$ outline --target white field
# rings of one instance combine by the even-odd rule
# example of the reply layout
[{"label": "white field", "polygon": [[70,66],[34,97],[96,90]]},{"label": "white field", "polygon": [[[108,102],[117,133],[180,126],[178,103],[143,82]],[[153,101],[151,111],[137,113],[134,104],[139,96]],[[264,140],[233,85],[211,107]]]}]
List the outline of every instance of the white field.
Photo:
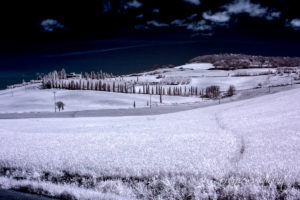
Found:
[{"label": "white field", "polygon": [[[150,99],[149,95],[137,94],[128,94],[97,91],[77,90],[61,90],[57,89],[45,90],[38,89],[39,83],[25,86],[12,89],[8,89],[0,91],[0,113],[44,112],[53,112],[54,104],[53,91],[56,91],[56,100],[65,102],[65,111],[95,110],[104,109],[116,109],[133,108],[133,102],[135,101],[137,107],[146,107],[147,103]],[[226,91],[230,85],[234,85],[237,90],[251,89],[256,87],[260,84],[264,87],[271,85],[291,84],[291,77],[287,76],[271,75],[251,76],[235,77],[234,74],[244,72],[250,74],[254,74],[262,72],[275,71],[275,69],[262,68],[258,69],[243,69],[230,71],[216,70],[210,70],[214,65],[207,63],[199,63],[195,64],[188,64],[172,68],[160,69],[153,71],[139,74],[138,81],[139,84],[135,84],[137,93],[142,83],[148,83],[172,80],[190,80],[190,83],[181,85],[162,85],[166,89],[169,87],[182,87],[183,91],[185,87],[189,88],[191,86],[196,87],[200,90],[212,85],[219,85],[222,91]],[[153,94],[152,99],[152,104],[156,106],[198,103],[203,101],[198,97],[190,97],[168,96],[163,96],[163,104],[159,104],[159,96]],[[137,81],[137,77],[128,76],[124,76],[120,78],[114,78],[111,80],[132,81]],[[163,75],[164,78],[157,79],[157,75]],[[152,85],[151,87],[156,87]]]},{"label": "white field", "polygon": [[[150,96],[141,94],[133,94],[117,93],[97,91],[77,90],[49,89],[39,89],[39,84],[24,87],[16,88],[12,90],[8,89],[0,91],[0,113],[11,113],[34,112],[54,112],[54,90],[56,93],[56,101],[63,101],[65,104],[65,111],[95,110],[104,109],[134,108],[133,107],[134,100],[137,108],[142,107],[147,107],[147,101],[150,101]],[[153,106],[173,105],[191,103],[202,102],[201,98],[195,97],[163,96],[163,103],[160,105],[160,100],[158,95],[151,95],[151,101]]]},{"label": "white field", "polygon": [[[139,76],[139,82],[160,82],[171,77],[179,79],[186,78],[190,78],[191,80],[190,84],[182,86],[189,86],[198,87],[204,89],[209,86],[214,85],[219,85],[222,91],[226,91],[230,85],[234,85],[238,90],[249,89],[255,88],[260,84],[265,87],[271,85],[275,86],[281,84],[290,84],[292,78],[286,75],[282,76],[276,75],[263,75],[257,76],[258,73],[269,72],[276,72],[276,69],[265,68],[249,69],[243,69],[224,71],[226,70],[208,70],[215,67],[209,63],[197,63],[195,64],[188,64],[171,68],[158,69],[154,71],[147,72],[138,74]],[[130,81],[136,81],[137,77],[124,76],[122,79]],[[246,73],[254,76],[242,76],[238,77],[233,75],[235,75],[239,73]],[[166,77],[164,78],[157,79],[158,74]]]},{"label": "white field", "polygon": [[[300,120],[300,89],[291,90],[252,99],[170,114],[145,116],[69,118],[25,119],[8,119],[0,121],[0,188],[21,190],[59,198],[92,199],[262,199],[300,199]],[[79,90],[42,90],[38,88],[39,84],[33,84],[28,86],[0,91],[0,113],[53,112],[54,102],[52,91],[56,91],[56,100],[66,103],[65,111],[69,111],[132,108],[134,100],[137,107],[146,107],[150,95],[134,94],[126,94],[107,92]],[[235,77],[237,73],[255,74],[276,69],[247,69],[230,71],[208,70],[214,66],[204,63],[202,64],[189,64],[169,69],[161,69],[139,74],[139,83],[157,82],[174,78],[182,80],[191,79],[190,84],[180,86],[193,86],[202,89],[211,85],[219,85],[224,92],[232,84],[239,90],[254,88],[260,84],[264,87],[291,83],[291,76],[270,75]],[[203,101],[198,97],[185,97],[163,96],[163,104],[159,104],[159,96],[152,95],[152,103],[157,106],[199,103]],[[124,76],[119,79],[135,82],[138,77]],[[157,75],[163,75],[164,78],[157,79]]]},{"label": "white field", "polygon": [[59,197],[66,195],[72,196],[78,199],[116,199],[121,198],[136,199],[183,199],[189,196],[193,199],[220,199],[224,198],[235,199],[277,199],[281,197],[288,199],[299,199],[300,163],[300,88],[247,100],[176,113],[154,116],[102,118],[25,119],[1,120],[0,133],[0,170],[1,174],[0,187],[9,189],[28,188],[33,192]]}]

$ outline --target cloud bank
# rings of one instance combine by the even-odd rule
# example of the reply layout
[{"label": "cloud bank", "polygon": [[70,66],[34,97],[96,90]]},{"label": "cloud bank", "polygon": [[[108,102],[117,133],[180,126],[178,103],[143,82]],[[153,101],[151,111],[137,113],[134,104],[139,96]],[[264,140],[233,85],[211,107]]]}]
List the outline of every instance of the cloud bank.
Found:
[{"label": "cloud bank", "polygon": [[236,0],[236,1],[230,4],[224,6],[228,13],[235,14],[247,13],[248,14],[252,17],[261,17],[267,14],[267,12],[268,8],[264,7],[263,8],[260,4],[256,4],[252,3],[248,0]]},{"label": "cloud bank", "polygon": [[287,26],[291,27],[295,30],[300,30],[300,18],[295,18],[297,19],[294,19],[289,22],[287,22]]},{"label": "cloud bank", "polygon": [[191,30],[196,32],[199,31],[209,31],[213,30],[213,26],[211,25],[206,24],[206,21],[204,20],[202,20],[200,21],[188,24],[187,27],[188,30]]},{"label": "cloud bank", "polygon": [[143,5],[144,4],[136,0],[134,0],[129,2],[128,2],[125,7],[125,9],[130,8],[141,8]]},{"label": "cloud bank", "polygon": [[220,23],[228,22],[230,19],[230,15],[226,12],[218,12],[214,14],[211,14],[211,12],[204,12],[202,16],[205,20],[209,20],[213,22]]},{"label": "cloud bank", "polygon": [[[144,27],[138,27],[144,29],[149,28],[158,27],[183,27],[187,29],[195,32],[204,33],[212,33],[215,28],[225,26],[229,27],[230,23],[228,22],[232,21],[241,14],[244,14],[249,17],[254,18],[258,18],[262,20],[270,21],[282,18],[282,14],[280,10],[260,4],[258,1],[244,0],[233,0],[226,4],[220,5],[215,9],[205,11],[201,11],[185,18],[177,19],[176,18],[171,21],[162,23],[155,20],[147,21]],[[300,17],[299,19],[287,20],[286,26],[291,27],[296,30],[300,29]],[[194,5],[201,5],[200,0],[181,0]],[[158,13],[154,8],[151,13]]]}]

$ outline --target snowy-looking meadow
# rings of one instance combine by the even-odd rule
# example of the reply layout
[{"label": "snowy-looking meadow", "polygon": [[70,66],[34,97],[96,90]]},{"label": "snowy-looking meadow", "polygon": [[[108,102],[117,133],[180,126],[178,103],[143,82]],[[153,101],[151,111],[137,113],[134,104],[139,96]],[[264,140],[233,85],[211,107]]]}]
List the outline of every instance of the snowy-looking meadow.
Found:
[{"label": "snowy-looking meadow", "polygon": [[[63,101],[65,104],[65,111],[99,110],[100,109],[124,109],[133,108],[134,101],[137,108],[146,107],[150,100],[149,95],[141,94],[111,93],[99,91],[88,91],[70,90],[48,89],[43,90],[39,89],[40,85],[38,84],[24,87],[16,88],[9,90],[0,91],[0,113],[13,113],[36,112],[54,112],[54,90],[56,93],[56,101]],[[151,102],[153,106],[160,105],[162,106],[167,105],[174,105],[191,103],[202,102],[201,98],[191,97],[165,96],[163,98],[163,102],[161,105],[158,94],[151,97]]]},{"label": "snowy-looking meadow", "polygon": [[[0,188],[15,190],[63,199],[258,199],[300,199],[300,87],[300,67],[289,68],[261,65],[248,68],[218,69],[209,63],[191,63],[180,66],[167,66],[148,72],[119,76],[109,75],[101,72],[80,74],[67,74],[64,70],[51,72],[39,80],[12,86],[5,90],[0,91]],[[59,102],[65,109],[54,114],[54,106]]]},{"label": "snowy-looking meadow", "polygon": [[251,99],[171,114],[152,116],[146,116],[90,118],[14,119],[1,120],[0,133],[0,188],[20,190],[59,198],[74,199],[300,199],[300,101],[300,88],[287,91]]}]

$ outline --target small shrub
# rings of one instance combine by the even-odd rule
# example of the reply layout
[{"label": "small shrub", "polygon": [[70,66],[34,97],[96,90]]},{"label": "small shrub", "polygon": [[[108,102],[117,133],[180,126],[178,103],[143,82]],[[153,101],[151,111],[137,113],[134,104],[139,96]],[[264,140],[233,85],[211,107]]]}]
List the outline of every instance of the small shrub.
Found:
[{"label": "small shrub", "polygon": [[236,89],[234,85],[230,85],[226,93],[226,94],[228,97],[232,96],[236,93]]}]

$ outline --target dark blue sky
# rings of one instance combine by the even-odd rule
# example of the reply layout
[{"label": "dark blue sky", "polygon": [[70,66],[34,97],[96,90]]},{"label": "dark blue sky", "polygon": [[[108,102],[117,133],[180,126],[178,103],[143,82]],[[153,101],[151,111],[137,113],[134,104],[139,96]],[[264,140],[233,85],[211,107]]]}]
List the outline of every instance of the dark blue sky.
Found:
[{"label": "dark blue sky", "polygon": [[193,57],[206,54],[225,53],[240,53],[270,56],[300,56],[300,14],[297,0],[265,0],[261,1],[247,0],[117,0],[103,0],[75,1],[65,0],[21,1],[11,0],[2,5],[1,20],[0,55],[0,87],[25,79],[35,78],[37,72],[46,72],[64,67],[70,72],[91,71],[103,70],[117,74],[137,72],[148,69],[157,64],[183,64]]},{"label": "dark blue sky", "polygon": [[275,35],[283,39],[289,36],[295,38],[299,37],[300,23],[299,0],[293,0],[187,0],[91,0],[87,1],[55,0],[32,1],[10,0],[2,5],[1,16],[1,41],[47,41],[86,40],[103,39],[133,32],[148,32],[160,30],[185,30],[189,32],[189,36],[193,37],[201,35],[214,35],[220,33],[231,34],[232,30],[245,34],[245,33],[267,38],[271,35]]}]

